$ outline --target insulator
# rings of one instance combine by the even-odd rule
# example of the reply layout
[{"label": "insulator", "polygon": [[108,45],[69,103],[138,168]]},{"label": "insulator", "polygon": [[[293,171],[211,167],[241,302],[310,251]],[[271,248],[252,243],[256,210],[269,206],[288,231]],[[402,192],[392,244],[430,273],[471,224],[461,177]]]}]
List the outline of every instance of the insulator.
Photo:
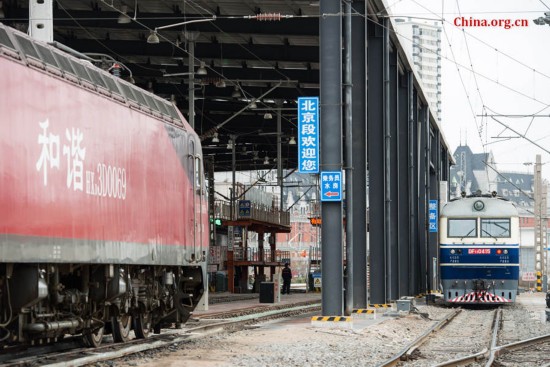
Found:
[{"label": "insulator", "polygon": [[282,17],[280,13],[260,13],[255,16],[255,19],[259,21],[280,21]]}]

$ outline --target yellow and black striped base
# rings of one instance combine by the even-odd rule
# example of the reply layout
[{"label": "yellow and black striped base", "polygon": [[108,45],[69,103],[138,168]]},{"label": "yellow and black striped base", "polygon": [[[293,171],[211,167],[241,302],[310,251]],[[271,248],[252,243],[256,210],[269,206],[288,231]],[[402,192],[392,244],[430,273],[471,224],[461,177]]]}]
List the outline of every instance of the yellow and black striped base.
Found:
[{"label": "yellow and black striped base", "polygon": [[377,309],[380,308],[392,308],[392,304],[369,304],[368,307]]},{"label": "yellow and black striped base", "polygon": [[334,322],[350,322],[352,321],[350,317],[344,316],[316,316],[312,317],[311,321]]}]

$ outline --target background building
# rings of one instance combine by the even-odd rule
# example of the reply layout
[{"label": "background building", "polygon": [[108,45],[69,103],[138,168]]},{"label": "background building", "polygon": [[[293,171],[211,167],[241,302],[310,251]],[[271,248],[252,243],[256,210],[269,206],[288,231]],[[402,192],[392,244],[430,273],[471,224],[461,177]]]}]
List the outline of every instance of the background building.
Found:
[{"label": "background building", "polygon": [[421,20],[410,18],[394,18],[394,24],[395,28],[407,53],[409,53],[423,84],[423,89],[430,103],[430,107],[438,121],[441,125],[441,34],[442,30],[440,21],[433,21]]}]

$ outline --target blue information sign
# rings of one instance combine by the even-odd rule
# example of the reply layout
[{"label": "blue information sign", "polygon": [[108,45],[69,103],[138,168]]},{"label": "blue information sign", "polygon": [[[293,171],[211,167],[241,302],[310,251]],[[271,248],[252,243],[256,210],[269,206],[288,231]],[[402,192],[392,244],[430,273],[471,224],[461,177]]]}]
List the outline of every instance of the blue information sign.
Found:
[{"label": "blue information sign", "polygon": [[300,173],[319,173],[319,97],[298,97],[298,167]]},{"label": "blue information sign", "polygon": [[249,218],[251,215],[251,201],[249,200],[239,200],[239,217],[245,217]]},{"label": "blue information sign", "polygon": [[325,171],[320,173],[321,197],[321,201],[342,201],[342,171]]},{"label": "blue information sign", "polygon": [[429,232],[438,232],[438,200],[429,200],[428,214],[429,218]]}]

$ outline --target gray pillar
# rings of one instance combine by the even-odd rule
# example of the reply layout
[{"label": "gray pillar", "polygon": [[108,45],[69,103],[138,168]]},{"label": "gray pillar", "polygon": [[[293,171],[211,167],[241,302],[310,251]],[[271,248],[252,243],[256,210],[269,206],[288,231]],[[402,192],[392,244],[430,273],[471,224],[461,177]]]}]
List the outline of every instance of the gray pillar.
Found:
[{"label": "gray pillar", "polygon": [[368,47],[367,54],[368,76],[367,104],[367,144],[369,191],[369,255],[370,277],[370,303],[386,303],[385,263],[386,257],[385,249],[384,226],[385,222],[384,217],[385,210],[384,205],[384,152],[383,97],[383,82],[382,61],[383,49],[382,26],[367,21]]},{"label": "gray pillar", "polygon": [[410,237],[409,258],[410,275],[409,284],[409,289],[412,294],[418,294],[420,289],[419,285],[420,279],[420,268],[419,255],[420,257],[418,230],[418,206],[419,204],[418,179],[418,104],[417,94],[413,84],[414,78],[414,74],[409,71],[408,76],[409,84],[408,88],[409,106],[409,122],[408,126],[409,142],[408,156],[409,170],[409,222]]},{"label": "gray pillar", "polygon": [[386,291],[386,297],[383,303],[387,302],[391,297],[391,293],[394,275],[396,274],[391,271],[393,254],[392,249],[392,242],[390,236],[392,230],[391,227],[391,169],[392,165],[391,156],[390,127],[391,122],[390,89],[390,67],[389,52],[390,48],[389,23],[389,18],[384,18],[383,23],[383,63],[383,111],[384,159],[383,171],[384,183],[384,233],[385,255],[385,269]]},{"label": "gray pillar", "polygon": [[353,188],[353,172],[354,168],[353,161],[352,122],[352,57],[351,0],[345,3],[344,41],[345,45],[344,50],[345,71],[344,72],[344,110],[345,136],[345,158],[346,162],[345,166],[346,200],[346,274],[347,284],[345,284],[345,315],[351,315],[353,308],[353,294],[354,272],[353,262],[354,254],[354,245],[353,241],[354,233],[354,224],[353,209],[354,205]]},{"label": "gray pillar", "polygon": [[[367,299],[367,195],[366,152],[367,144],[366,129],[367,125],[366,116],[366,55],[367,49],[366,18],[361,16],[354,16],[352,20],[352,93],[354,100],[352,107],[352,123],[353,135],[352,135],[354,163],[353,187],[352,189],[354,201],[353,212],[354,221],[353,238],[353,309],[366,308],[368,304]],[[366,14],[364,2],[353,2],[353,11],[363,15]]]},{"label": "gray pillar", "polygon": [[[342,165],[342,104],[341,80],[342,60],[341,49],[342,21],[340,16],[320,17],[320,62],[321,66],[320,75],[320,127],[321,171],[342,170]],[[342,234],[342,202],[322,202],[322,209],[323,224],[322,229],[322,315],[343,315],[343,277]],[[320,14],[336,14],[341,13],[341,1],[320,0]]]},{"label": "gray pillar", "polygon": [[398,236],[398,254],[399,282],[398,297],[414,295],[409,288],[410,269],[409,258],[409,254],[411,239],[410,235],[409,208],[409,178],[410,172],[408,168],[409,144],[408,128],[409,108],[409,80],[406,73],[405,75],[399,75],[397,118],[397,170],[399,173],[396,178],[397,180],[397,206],[398,216],[397,220]]},{"label": "gray pillar", "polygon": [[276,101],[277,109],[277,169],[277,184],[279,187],[279,212],[283,212],[283,179],[282,166],[283,168],[282,161],[282,113],[281,111],[282,103],[281,99]]},{"label": "gray pillar", "polygon": [[420,283],[420,292],[426,292],[427,288],[428,269],[427,258],[427,201],[427,172],[428,168],[426,163],[427,161],[427,106],[423,105],[420,108],[420,116],[418,122],[418,134],[419,138],[418,157],[418,210],[417,214],[418,218],[418,244],[420,252],[420,267],[418,271],[421,276]]},{"label": "gray pillar", "polygon": [[53,33],[53,0],[29,0],[29,34],[33,39],[45,42],[54,42]]},{"label": "gray pillar", "polygon": [[386,164],[387,175],[390,179],[386,186],[389,188],[389,220],[386,226],[388,233],[388,242],[390,258],[390,266],[388,269],[388,275],[391,280],[388,297],[388,301],[392,301],[399,298],[399,275],[401,270],[398,263],[399,256],[398,235],[401,229],[398,224],[398,181],[400,174],[398,170],[397,137],[397,125],[398,121],[397,116],[398,103],[397,98],[398,71],[397,66],[397,52],[390,44],[390,48],[395,50],[388,53],[389,84],[387,84],[389,91],[388,131],[385,133],[388,137],[387,141],[389,144],[388,151],[390,164]]}]

